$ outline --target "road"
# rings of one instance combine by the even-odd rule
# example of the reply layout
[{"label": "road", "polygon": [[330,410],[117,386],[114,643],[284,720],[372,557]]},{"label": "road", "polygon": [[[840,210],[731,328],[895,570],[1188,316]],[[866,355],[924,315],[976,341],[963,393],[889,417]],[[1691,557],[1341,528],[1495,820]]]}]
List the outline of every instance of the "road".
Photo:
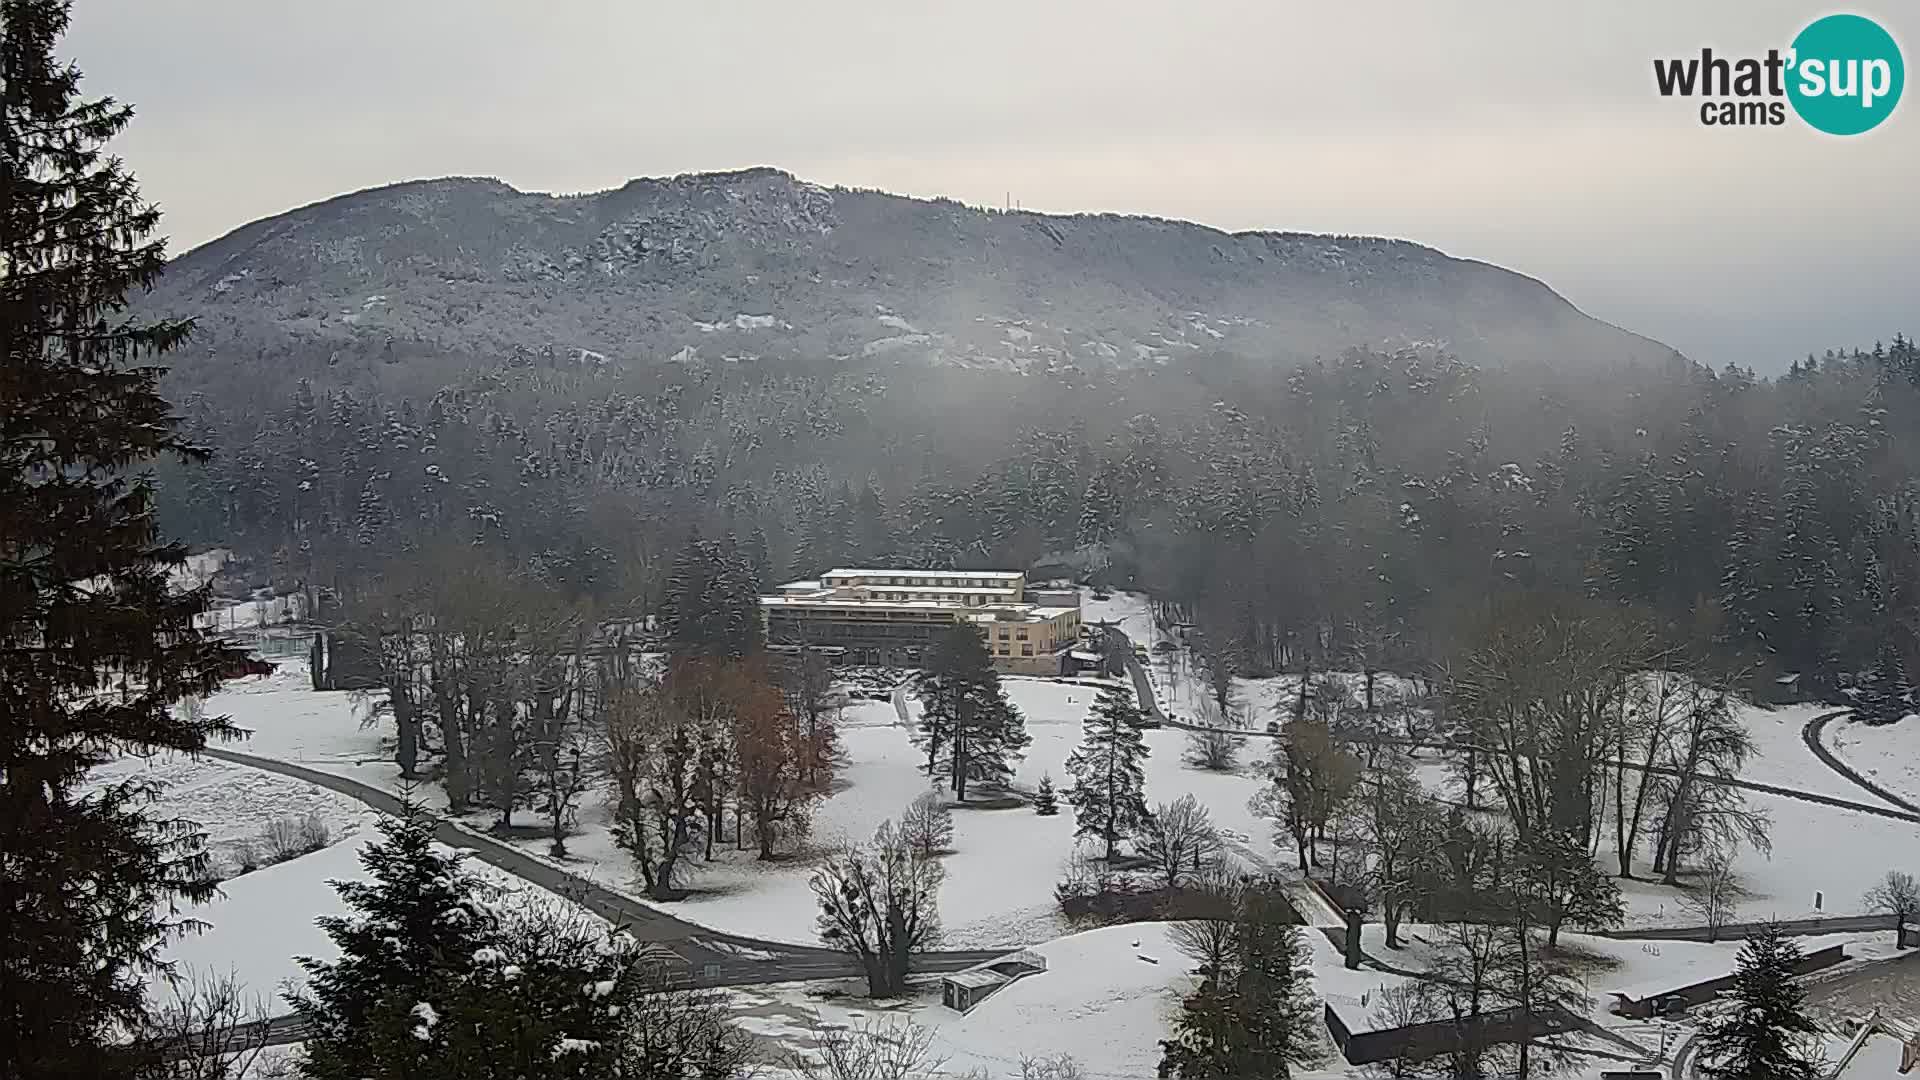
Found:
[{"label": "road", "polygon": [[1850,712],[1844,709],[1823,714],[1814,718],[1803,728],[1802,737],[1810,751],[1832,770],[1858,786],[1893,805],[1920,816],[1920,806],[1865,777],[1837,757],[1824,745],[1821,736],[1828,723]]},{"label": "road", "polygon": [[[1839,710],[1816,717],[1803,731],[1803,737],[1812,751],[1830,768],[1891,805],[1869,804],[1801,790],[1734,778],[1695,774],[1694,779],[1699,782],[1757,792],[1912,823],[1920,823],[1920,806],[1894,795],[1856,773],[1828,752],[1818,739],[1820,728],[1848,710]],[[1116,627],[1109,626],[1106,633],[1118,637],[1124,645],[1138,700],[1151,719],[1165,726],[1188,730],[1204,730],[1203,726],[1169,717],[1158,705],[1148,673],[1132,650],[1130,639]],[[1447,751],[1460,749],[1455,743],[1381,739],[1378,742],[1420,749]],[[1252,738],[1276,738],[1279,733],[1262,729],[1247,729],[1238,733]],[[1678,775],[1672,770],[1629,763],[1629,767],[1667,776]]]},{"label": "road", "polygon": [[[824,947],[779,942],[716,931],[678,918],[656,907],[607,888],[495,838],[440,817],[435,838],[447,846],[471,851],[476,858],[516,877],[574,900],[643,940],[667,948],[686,965],[685,984],[706,987],[743,985],[860,976],[859,964],[843,953]],[[210,747],[203,752],[210,758],[292,777],[353,798],[383,813],[399,814],[402,801],[387,792],[355,780],[282,761]],[[1017,950],[1015,946],[1003,949],[930,952],[915,957],[915,970],[929,972],[957,971]]]}]

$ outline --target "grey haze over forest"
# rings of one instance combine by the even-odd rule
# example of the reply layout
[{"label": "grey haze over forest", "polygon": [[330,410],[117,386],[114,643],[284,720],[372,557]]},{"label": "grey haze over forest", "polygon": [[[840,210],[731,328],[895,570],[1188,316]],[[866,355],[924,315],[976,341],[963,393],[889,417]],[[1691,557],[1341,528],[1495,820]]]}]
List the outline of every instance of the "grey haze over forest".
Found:
[{"label": "grey haze over forest", "polygon": [[[1062,212],[1142,213],[1245,229],[1395,236],[1537,277],[1594,316],[1668,343],[1699,361],[1778,370],[1797,355],[1910,329],[1916,223],[1908,188],[1920,159],[1910,103],[1877,133],[1845,141],[1795,128],[1713,131],[1652,89],[1650,59],[1701,48],[1750,53],[1781,44],[1824,7],[1789,2],[1353,5],[968,4],[922,7],[860,3],[668,6],[606,3],[548,7],[485,2],[165,5],[102,0],[80,5],[67,46],[101,89],[140,104],[140,120],[117,146],[163,209],[178,253],[270,213],[414,176],[495,175],[524,192],[616,189],[632,177],[772,164],[812,181]],[[1908,36],[1897,12],[1871,12]]]}]

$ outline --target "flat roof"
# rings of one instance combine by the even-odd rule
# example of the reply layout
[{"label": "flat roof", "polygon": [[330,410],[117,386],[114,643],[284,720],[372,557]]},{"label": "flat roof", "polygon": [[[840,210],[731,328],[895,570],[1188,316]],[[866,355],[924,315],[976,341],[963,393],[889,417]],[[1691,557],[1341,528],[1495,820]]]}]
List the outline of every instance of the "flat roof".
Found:
[{"label": "flat roof", "polygon": [[1023,571],[967,571],[945,570],[881,569],[852,569],[838,568],[823,574],[821,578],[847,576],[868,577],[895,576],[929,578],[962,578],[976,580],[1003,579],[1025,576]]},{"label": "flat roof", "polygon": [[917,585],[860,585],[847,587],[867,590],[874,592],[941,592],[959,595],[996,595],[1013,596],[1021,590],[975,585],[965,585],[947,586],[919,584]]},{"label": "flat roof", "polygon": [[958,613],[977,610],[966,606],[938,600],[889,600],[848,597],[835,594],[801,596],[763,596],[759,598],[763,605],[784,607],[817,608],[837,607],[854,608],[949,611]]}]

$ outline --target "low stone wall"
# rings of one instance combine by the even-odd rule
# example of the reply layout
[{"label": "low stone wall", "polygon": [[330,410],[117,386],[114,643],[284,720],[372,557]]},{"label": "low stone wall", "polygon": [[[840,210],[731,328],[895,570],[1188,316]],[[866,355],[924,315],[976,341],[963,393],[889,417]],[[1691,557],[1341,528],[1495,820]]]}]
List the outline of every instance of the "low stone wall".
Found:
[{"label": "low stone wall", "polygon": [[[1730,974],[1637,999],[1633,999],[1618,995],[1613,1011],[1630,1019],[1648,1019],[1655,1015],[1656,1006],[1666,1005],[1664,1016],[1703,1004],[1733,985],[1736,976]],[[1834,945],[1803,956],[1793,969],[1795,974],[1804,975],[1839,964],[1846,959],[1843,945]]]},{"label": "low stone wall", "polygon": [[1528,1016],[1519,1009],[1502,1010],[1461,1022],[1445,1020],[1374,1031],[1351,1032],[1330,1004],[1325,1009],[1325,1024],[1348,1064],[1360,1065],[1390,1060],[1420,1061],[1445,1053],[1470,1041],[1488,1044],[1519,1042],[1578,1028],[1578,1020],[1563,1013]]},{"label": "low stone wall", "polygon": [[1639,928],[1602,931],[1598,936],[1624,940],[1728,941],[1747,939],[1771,925],[1784,936],[1791,937],[1869,931],[1895,931],[1898,925],[1897,917],[1889,914],[1824,917],[1772,922],[1747,922],[1722,925],[1711,932],[1704,926],[1676,928]]}]

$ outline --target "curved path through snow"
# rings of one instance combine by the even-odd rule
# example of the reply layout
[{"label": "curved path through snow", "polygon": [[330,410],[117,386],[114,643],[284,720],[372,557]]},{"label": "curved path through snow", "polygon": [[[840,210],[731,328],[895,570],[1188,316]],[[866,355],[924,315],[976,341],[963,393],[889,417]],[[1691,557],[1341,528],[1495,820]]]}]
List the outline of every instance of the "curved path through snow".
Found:
[{"label": "curved path through snow", "polygon": [[[1819,733],[1826,723],[1845,714],[1847,709],[1816,716],[1803,730],[1803,737],[1811,751],[1838,774],[1890,804],[1886,806],[1859,802],[1813,792],[1754,781],[1697,774],[1695,779],[1705,783],[1737,788],[1898,820],[1920,823],[1920,806],[1899,797],[1863,777],[1836,758],[1819,741]],[[1109,626],[1106,631],[1125,642],[1129,668],[1141,706],[1153,720],[1166,726],[1187,730],[1204,730],[1203,726],[1173,718],[1160,709],[1147,673],[1132,651],[1130,640],[1118,628]],[[1385,739],[1381,742],[1423,749],[1445,750],[1454,748],[1453,744]],[[1277,738],[1277,731],[1247,729],[1238,733],[1253,738]],[[1647,771],[1673,776],[1672,770],[1652,766]],[[1633,768],[1643,767],[1630,763]]]},{"label": "curved path through snow", "polygon": [[[775,942],[716,931],[683,920],[485,834],[442,818],[436,825],[436,839],[447,846],[471,851],[475,857],[516,877],[576,901],[644,941],[658,943],[680,956],[690,968],[685,980],[695,986],[730,986],[860,976],[860,965],[844,953],[821,946]],[[388,792],[351,779],[294,764],[223,749],[207,748],[202,753],[215,759],[289,776],[347,795],[383,813],[398,814],[402,800]],[[958,970],[1008,954],[1012,949],[928,952],[915,957],[915,970],[937,972]]]},{"label": "curved path through snow", "polygon": [[1826,747],[1821,736],[1828,723],[1848,714],[1851,710],[1841,709],[1814,717],[1803,729],[1802,736],[1809,750],[1831,769],[1856,785],[1880,798],[1913,814],[1920,815],[1920,806],[1866,777],[1848,765]]}]

